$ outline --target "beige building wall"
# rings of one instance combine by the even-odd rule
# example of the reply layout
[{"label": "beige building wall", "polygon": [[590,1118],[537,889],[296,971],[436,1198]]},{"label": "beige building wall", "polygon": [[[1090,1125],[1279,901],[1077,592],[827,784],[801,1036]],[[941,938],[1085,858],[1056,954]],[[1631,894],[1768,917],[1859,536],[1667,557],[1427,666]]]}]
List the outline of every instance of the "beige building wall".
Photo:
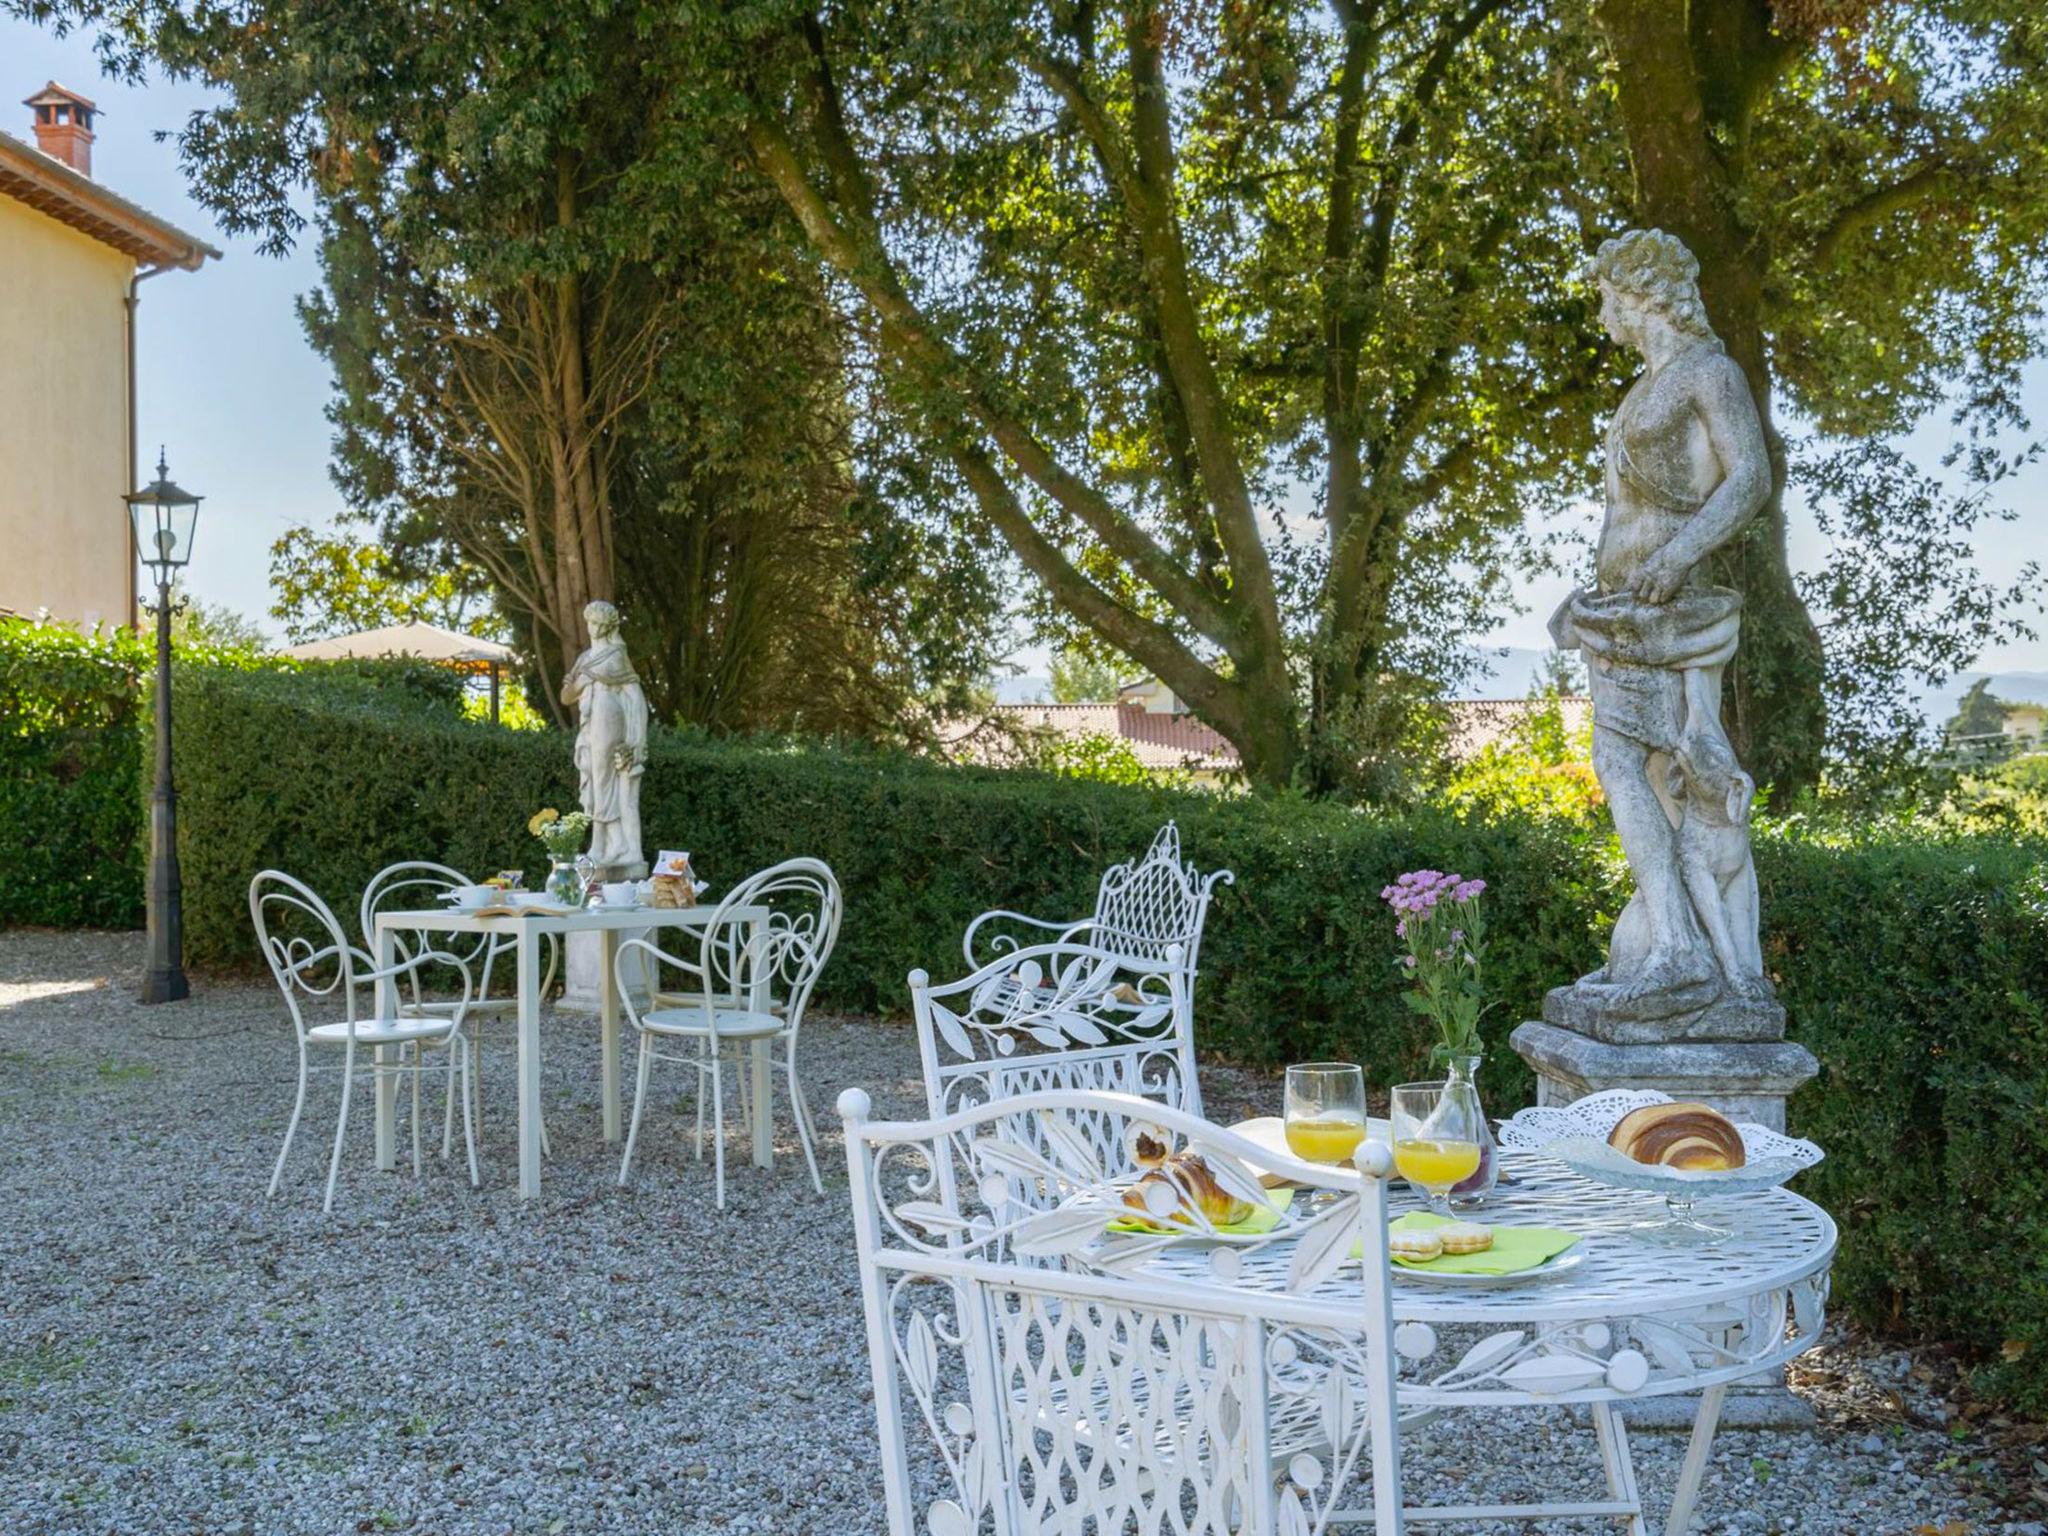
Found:
[{"label": "beige building wall", "polygon": [[132,624],[132,544],[123,497],[129,486],[125,301],[134,265],[132,259],[7,196],[0,194],[0,607],[29,615],[46,608],[56,618],[79,623]]}]

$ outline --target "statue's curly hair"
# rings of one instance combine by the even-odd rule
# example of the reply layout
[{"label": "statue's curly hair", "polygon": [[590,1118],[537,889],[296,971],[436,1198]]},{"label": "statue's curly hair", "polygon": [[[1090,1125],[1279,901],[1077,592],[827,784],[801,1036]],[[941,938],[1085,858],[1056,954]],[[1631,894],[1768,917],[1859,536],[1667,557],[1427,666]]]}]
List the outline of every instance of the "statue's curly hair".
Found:
[{"label": "statue's curly hair", "polygon": [[587,627],[594,638],[600,633],[610,633],[621,627],[620,615],[615,605],[606,600],[598,599],[587,603],[583,611]]},{"label": "statue's curly hair", "polygon": [[1589,264],[1589,276],[1617,292],[1656,309],[1680,332],[1701,337],[1714,335],[1697,287],[1699,261],[1679,239],[1663,231],[1637,229],[1603,242]]}]

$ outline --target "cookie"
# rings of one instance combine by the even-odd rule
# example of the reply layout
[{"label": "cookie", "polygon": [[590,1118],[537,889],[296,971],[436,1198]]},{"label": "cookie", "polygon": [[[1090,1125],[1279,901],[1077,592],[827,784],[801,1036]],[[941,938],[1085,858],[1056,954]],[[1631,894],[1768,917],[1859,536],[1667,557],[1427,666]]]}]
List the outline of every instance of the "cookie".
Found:
[{"label": "cookie", "polygon": [[1396,1259],[1415,1263],[1426,1262],[1440,1256],[1445,1251],[1437,1230],[1396,1231],[1389,1234],[1390,1253]]},{"label": "cookie", "polygon": [[1490,1248],[1494,1241],[1492,1230],[1483,1224],[1467,1222],[1454,1222],[1435,1229],[1433,1235],[1437,1237],[1445,1254],[1459,1255],[1483,1252]]}]

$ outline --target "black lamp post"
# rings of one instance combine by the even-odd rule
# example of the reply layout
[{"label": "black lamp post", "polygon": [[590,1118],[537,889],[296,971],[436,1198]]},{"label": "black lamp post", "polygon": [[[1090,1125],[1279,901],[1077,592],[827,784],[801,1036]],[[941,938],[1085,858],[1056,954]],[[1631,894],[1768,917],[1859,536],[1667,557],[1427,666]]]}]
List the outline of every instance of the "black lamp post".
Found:
[{"label": "black lamp post", "polygon": [[156,769],[151,801],[147,910],[148,967],[139,1000],[151,1004],[185,999],[190,991],[182,966],[181,881],[176,840],[176,800],[172,773],[171,618],[186,606],[183,598],[173,603],[171,590],[174,573],[190,561],[200,497],[185,491],[169,480],[161,449],[156,480],[124,498],[129,508],[138,556],[156,577],[156,604],[143,606],[157,617],[157,652],[155,728]]}]

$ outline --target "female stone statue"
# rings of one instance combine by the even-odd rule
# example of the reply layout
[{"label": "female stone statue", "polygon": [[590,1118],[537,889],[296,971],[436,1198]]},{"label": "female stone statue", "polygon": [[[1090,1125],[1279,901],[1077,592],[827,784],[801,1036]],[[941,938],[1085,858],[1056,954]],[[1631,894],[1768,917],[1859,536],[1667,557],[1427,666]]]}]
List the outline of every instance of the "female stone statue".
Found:
[{"label": "female stone statue", "polygon": [[646,698],[621,638],[619,613],[610,602],[592,601],[583,610],[591,645],[575,661],[561,687],[562,702],[579,706],[580,721],[575,746],[580,803],[593,820],[590,856],[609,878],[637,878],[646,873],[637,798],[646,760],[649,714]]},{"label": "female stone statue", "polygon": [[1697,289],[1698,262],[1676,237],[1640,229],[1603,243],[1591,266],[1602,295],[1601,317],[1612,338],[1638,352],[1646,363],[1606,432],[1605,520],[1596,556],[1597,591],[1575,591],[1550,622],[1555,642],[1586,656],[1594,711],[1593,761],[1636,883],[1636,893],[1615,927],[1607,966],[1573,989],[1598,1006],[1646,1019],[1696,1012],[1725,993],[1762,1002],[1771,992],[1761,973],[1747,815],[1754,786],[1738,765],[1721,723],[1721,675],[1736,646],[1742,595],[1704,580],[1704,558],[1735,537],[1768,497],[1772,476],[1764,434],[1747,380],[1711,331]]}]

